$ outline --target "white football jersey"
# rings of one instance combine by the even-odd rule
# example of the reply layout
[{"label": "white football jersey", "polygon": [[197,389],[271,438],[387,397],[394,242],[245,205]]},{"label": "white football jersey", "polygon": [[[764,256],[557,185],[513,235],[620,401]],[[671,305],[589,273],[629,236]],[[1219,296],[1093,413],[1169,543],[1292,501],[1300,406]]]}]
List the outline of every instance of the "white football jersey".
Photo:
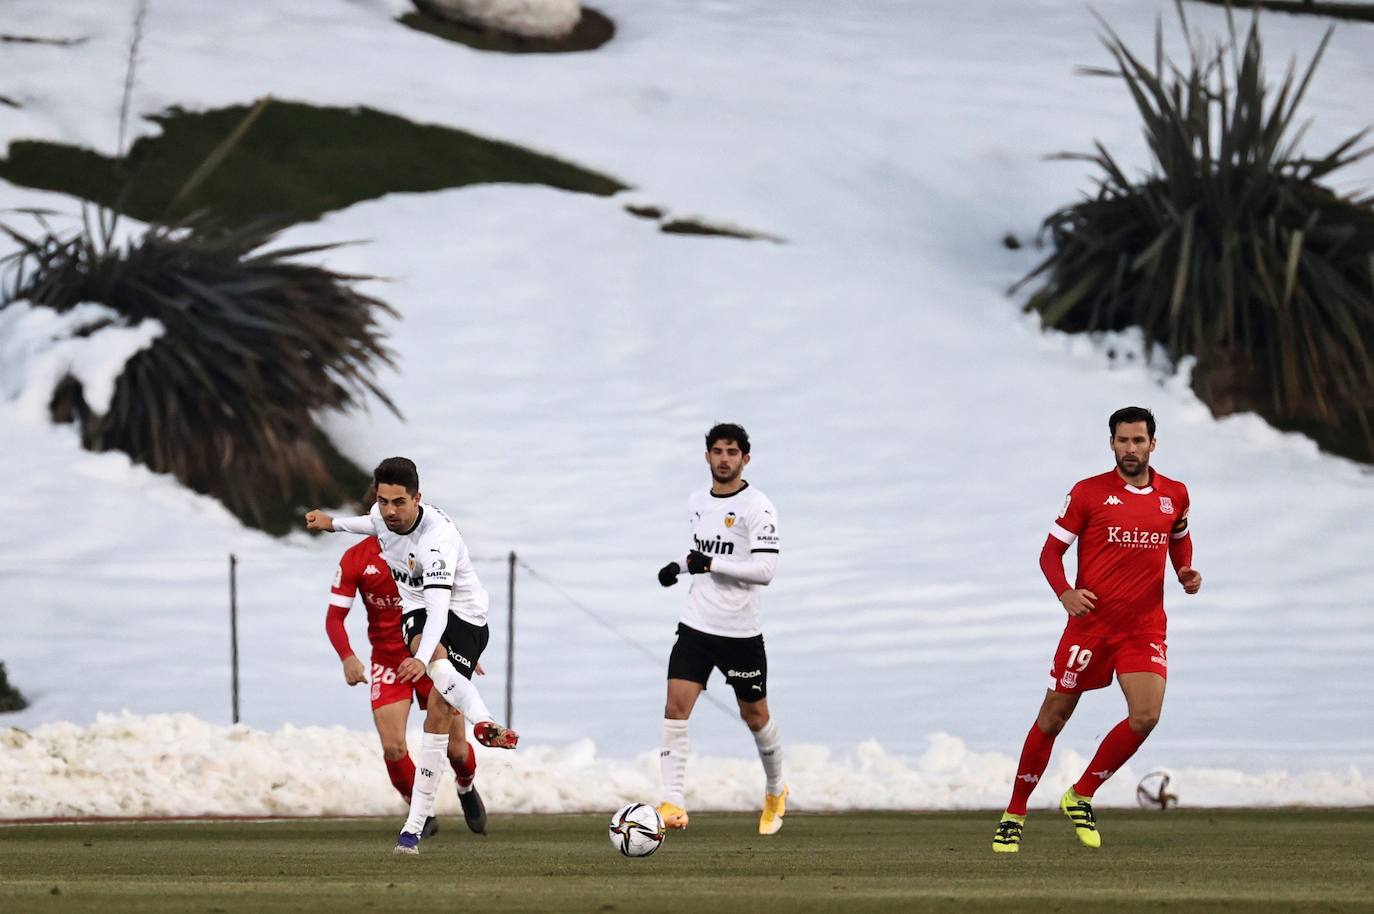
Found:
[{"label": "white football jersey", "polygon": [[[693,537],[693,548],[715,558],[747,560],[756,553],[779,553],[779,529],[776,509],[766,495],[746,482],[744,487],[730,496],[715,496],[709,487],[694,493],[688,499],[689,518]],[[707,573],[690,576],[690,593],[681,621],[690,627],[706,633],[731,637],[750,637],[760,634],[759,592],[762,587],[719,574]]]},{"label": "white football jersey", "polygon": [[486,624],[488,609],[488,595],[477,577],[466,545],[455,525],[447,515],[432,505],[421,503],[419,519],[409,533],[399,534],[391,531],[382,519],[379,506],[375,504],[369,516],[381,546],[382,556],[389,566],[401,597],[404,612],[425,608],[423,590],[430,587],[451,588],[449,610],[469,623],[480,626]]}]

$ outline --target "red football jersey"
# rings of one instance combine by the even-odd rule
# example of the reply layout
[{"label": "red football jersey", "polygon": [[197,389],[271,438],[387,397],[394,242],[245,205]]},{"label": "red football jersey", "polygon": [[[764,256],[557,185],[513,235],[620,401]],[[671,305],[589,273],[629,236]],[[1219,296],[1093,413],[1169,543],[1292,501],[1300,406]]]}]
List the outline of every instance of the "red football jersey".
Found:
[{"label": "red football jersey", "polygon": [[374,655],[393,654],[408,656],[400,629],[402,603],[388,564],[382,559],[380,543],[375,536],[369,536],[348,549],[341,558],[332,590],[331,604],[347,610],[352,604],[354,596],[360,590],[368,617],[368,636]]},{"label": "red football jersey", "polygon": [[1149,484],[1139,488],[1126,483],[1115,470],[1077,482],[1067,497],[1061,515],[1051,529],[1051,535],[1068,545],[1078,540],[1076,587],[1096,593],[1093,612],[1069,619],[1069,627],[1100,634],[1166,633],[1166,619],[1163,606],[1164,576],[1170,541],[1188,536],[1189,495],[1184,485],[1149,469]]}]

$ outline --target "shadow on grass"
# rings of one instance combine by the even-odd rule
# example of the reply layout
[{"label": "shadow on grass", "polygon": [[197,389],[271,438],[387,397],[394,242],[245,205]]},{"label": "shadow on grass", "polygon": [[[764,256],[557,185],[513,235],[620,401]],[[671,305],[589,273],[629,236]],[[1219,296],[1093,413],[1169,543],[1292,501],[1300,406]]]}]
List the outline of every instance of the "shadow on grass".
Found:
[{"label": "shadow on grass", "polygon": [[23,140],[12,142],[7,159],[0,159],[0,178],[21,186],[67,193],[116,209],[143,221],[167,221],[204,209],[231,227],[268,215],[301,221],[390,193],[432,191],[483,183],[541,184],[569,191],[609,196],[626,188],[617,180],[552,157],[448,127],[419,124],[369,108],[328,108],[273,100],[215,171],[172,210],[171,202],[196,169],[245,117],[249,107],[237,106],[199,113],[174,109],[148,118],[163,127],[160,136],[139,138],[125,158],[110,158],[86,149],[55,143]]}]

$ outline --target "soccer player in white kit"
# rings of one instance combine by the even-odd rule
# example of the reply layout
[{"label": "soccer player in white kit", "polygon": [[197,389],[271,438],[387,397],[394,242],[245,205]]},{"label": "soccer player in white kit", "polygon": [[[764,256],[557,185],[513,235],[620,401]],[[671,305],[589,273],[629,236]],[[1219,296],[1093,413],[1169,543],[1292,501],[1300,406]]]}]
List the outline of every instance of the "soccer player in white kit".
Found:
[{"label": "soccer player in white kit", "polygon": [[706,434],[706,459],[712,475],[711,487],[693,493],[687,501],[694,546],[682,560],[669,563],[658,572],[659,583],[671,587],[684,570],[692,576],[686,609],[682,613],[668,667],[667,693],[660,758],[664,797],[658,809],[667,828],[686,828],[685,787],[689,716],[714,667],[720,669],[735,692],[741,716],[753,734],[766,777],[766,790],[758,833],[769,836],[781,829],[788,789],[782,778],[782,754],[777,725],[770,717],[767,699],[767,659],[759,621],[759,590],[773,580],[779,553],[778,517],[770,499],[740,476],[750,460],[750,444],[746,430],[736,424],[718,424]]},{"label": "soccer player in white kit", "polygon": [[409,815],[394,849],[397,854],[416,854],[425,820],[432,815],[439,775],[446,758],[453,707],[473,723],[473,736],[485,746],[514,749],[519,737],[515,731],[498,725],[470,680],[490,634],[486,623],[488,596],[476,575],[466,545],[454,524],[442,511],[421,501],[417,468],[412,461],[400,456],[383,460],[374,471],[377,499],[369,515],[336,519],[317,509],[306,514],[307,529],[378,536],[382,556],[395,578],[402,603],[401,635],[411,654],[396,667],[398,682],[414,682],[428,673],[433,685],[426,715]]}]

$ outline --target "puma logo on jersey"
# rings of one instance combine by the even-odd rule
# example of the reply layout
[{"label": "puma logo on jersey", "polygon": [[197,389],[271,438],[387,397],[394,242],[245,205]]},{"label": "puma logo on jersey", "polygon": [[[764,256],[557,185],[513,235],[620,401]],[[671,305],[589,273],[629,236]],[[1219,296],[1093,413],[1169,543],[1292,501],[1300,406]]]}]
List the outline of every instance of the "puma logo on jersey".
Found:
[{"label": "puma logo on jersey", "polygon": [[1110,495],[1106,500],[1103,505],[1119,505],[1123,504],[1122,500],[1114,495]]},{"label": "puma logo on jersey", "polygon": [[694,535],[693,539],[697,549],[703,553],[721,555],[733,555],[734,543],[723,541],[719,534],[713,540],[704,540]]}]

